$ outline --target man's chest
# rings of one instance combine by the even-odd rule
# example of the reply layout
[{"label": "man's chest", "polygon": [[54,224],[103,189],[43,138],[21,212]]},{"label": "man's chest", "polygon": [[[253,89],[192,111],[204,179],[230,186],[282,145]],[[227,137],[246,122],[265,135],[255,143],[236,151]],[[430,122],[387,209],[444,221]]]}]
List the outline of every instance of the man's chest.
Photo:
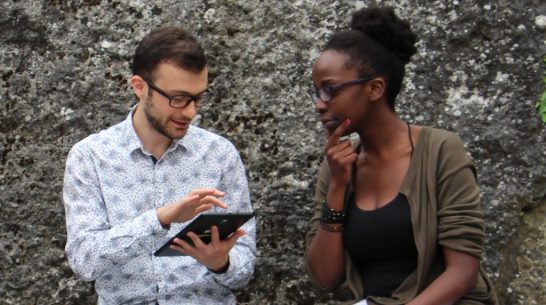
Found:
[{"label": "man's chest", "polygon": [[211,169],[201,162],[179,160],[175,162],[169,159],[161,160],[154,164],[149,158],[126,158],[128,159],[108,160],[103,160],[102,170],[97,171],[100,193],[112,224],[125,221],[141,214],[145,211],[178,201],[188,195],[195,188],[221,188],[222,174],[222,169]]}]

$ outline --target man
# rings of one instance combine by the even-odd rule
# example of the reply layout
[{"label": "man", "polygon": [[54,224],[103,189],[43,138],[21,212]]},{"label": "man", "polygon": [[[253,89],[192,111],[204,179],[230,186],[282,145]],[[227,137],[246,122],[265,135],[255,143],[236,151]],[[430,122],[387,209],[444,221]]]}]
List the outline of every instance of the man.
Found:
[{"label": "man", "polygon": [[85,280],[94,281],[99,304],[236,304],[231,289],[245,285],[253,274],[255,262],[255,223],[253,219],[226,240],[219,240],[217,227],[212,226],[212,242],[205,244],[194,234],[188,234],[195,246],[176,239],[176,248],[188,256],[158,257],[152,254],[198,214],[205,211],[222,212],[252,212],[244,167],[237,151],[228,140],[190,124],[206,99],[208,70],[205,55],[196,39],[182,29],[169,26],[155,29],[142,40],[136,50],[132,65],[131,86],[139,101],[123,122],[86,138],[73,147],[68,156],[64,181],[63,196],[66,214],[67,236],[66,250],[69,262],[75,273]]}]

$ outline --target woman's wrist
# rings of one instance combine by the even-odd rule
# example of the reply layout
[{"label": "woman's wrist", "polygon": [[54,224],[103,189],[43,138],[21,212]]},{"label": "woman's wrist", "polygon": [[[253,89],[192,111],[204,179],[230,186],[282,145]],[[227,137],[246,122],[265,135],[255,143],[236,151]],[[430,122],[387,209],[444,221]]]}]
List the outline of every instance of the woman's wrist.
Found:
[{"label": "woman's wrist", "polygon": [[329,185],[329,191],[344,191],[347,186],[347,182],[341,181],[337,181],[336,179],[330,178]]},{"label": "woman's wrist", "polygon": [[345,187],[341,188],[337,188],[330,185],[327,196],[326,197],[327,206],[332,209],[335,210],[340,211],[338,210],[343,210],[344,202],[345,191]]},{"label": "woman's wrist", "polygon": [[343,230],[343,224],[329,224],[321,222],[320,224],[321,228],[325,230],[325,231],[337,233],[338,232],[342,232]]},{"label": "woman's wrist", "polygon": [[339,209],[337,209],[331,208],[327,201],[324,201],[321,208],[321,216],[320,221],[321,223],[330,224],[343,224],[345,220],[345,212],[343,208]]}]

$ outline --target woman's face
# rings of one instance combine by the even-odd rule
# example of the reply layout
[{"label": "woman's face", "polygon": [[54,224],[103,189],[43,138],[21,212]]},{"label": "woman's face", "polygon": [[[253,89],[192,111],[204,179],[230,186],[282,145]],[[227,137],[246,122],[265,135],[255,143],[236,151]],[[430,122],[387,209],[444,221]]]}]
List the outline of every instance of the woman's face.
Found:
[{"label": "woman's face", "polygon": [[[357,131],[355,125],[362,122],[367,108],[368,100],[365,96],[367,82],[366,81],[343,86],[334,92],[330,101],[324,101],[320,98],[316,99],[315,108],[325,129],[331,134],[345,119],[350,119],[351,123],[347,129],[344,135]],[[346,65],[349,59],[346,54],[331,50],[327,50],[322,53],[313,66],[312,75],[313,85],[317,90],[329,86],[334,86],[349,81],[355,80],[359,78],[359,74],[356,68]]]}]

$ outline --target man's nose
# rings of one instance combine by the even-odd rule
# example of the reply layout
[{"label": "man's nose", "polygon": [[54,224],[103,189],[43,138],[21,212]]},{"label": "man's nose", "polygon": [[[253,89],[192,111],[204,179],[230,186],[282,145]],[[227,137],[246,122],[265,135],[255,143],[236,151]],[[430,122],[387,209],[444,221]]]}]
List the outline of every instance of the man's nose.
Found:
[{"label": "man's nose", "polygon": [[195,117],[198,111],[198,107],[196,107],[196,105],[195,101],[192,100],[183,108],[181,110],[184,114],[186,117],[191,118]]}]

